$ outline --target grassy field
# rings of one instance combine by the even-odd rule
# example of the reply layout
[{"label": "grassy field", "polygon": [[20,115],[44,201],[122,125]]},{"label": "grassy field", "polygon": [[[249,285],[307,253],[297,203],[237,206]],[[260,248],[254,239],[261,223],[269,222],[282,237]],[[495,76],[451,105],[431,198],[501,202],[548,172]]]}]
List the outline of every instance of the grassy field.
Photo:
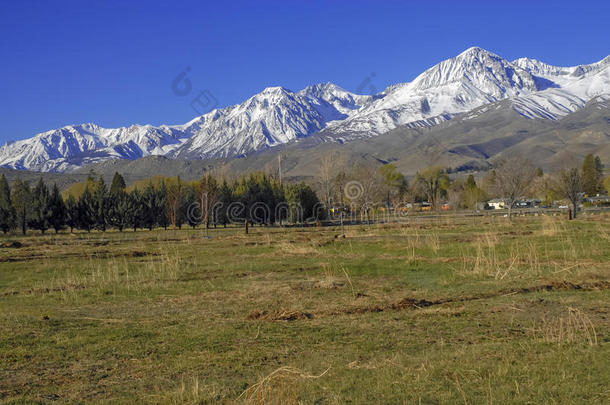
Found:
[{"label": "grassy field", "polygon": [[210,230],[211,239],[204,238],[204,230],[86,233],[4,238],[0,250],[0,403],[298,403],[315,404],[376,403],[403,404],[610,403],[610,216],[596,215],[570,222],[555,217],[503,218],[449,219],[393,225],[349,226],[344,239],[335,228],[251,228],[248,236],[239,229]]}]

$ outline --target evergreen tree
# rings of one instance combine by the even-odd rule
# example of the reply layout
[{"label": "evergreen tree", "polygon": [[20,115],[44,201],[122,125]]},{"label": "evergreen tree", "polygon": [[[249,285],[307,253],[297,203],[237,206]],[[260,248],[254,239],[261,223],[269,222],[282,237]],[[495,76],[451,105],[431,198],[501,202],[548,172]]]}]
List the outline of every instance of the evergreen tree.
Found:
[{"label": "evergreen tree", "polygon": [[79,228],[85,230],[89,233],[96,223],[96,219],[95,204],[91,193],[88,186],[86,187],[84,192],[80,197],[77,204],[77,223]]},{"label": "evergreen tree", "polygon": [[122,232],[125,227],[130,223],[129,214],[130,216],[130,203],[128,194],[124,191],[119,191],[117,194],[111,193],[110,202],[108,206],[108,224],[116,228]]},{"label": "evergreen tree", "polygon": [[253,204],[256,203],[259,192],[259,186],[253,174],[242,178],[240,182],[236,184],[234,194],[238,201],[243,204],[244,208],[241,212],[233,212],[234,219],[239,218],[251,222],[250,214],[250,210]]},{"label": "evergreen tree", "polygon": [[51,218],[50,205],[50,196],[48,188],[41,177],[32,192],[32,197],[31,201],[32,207],[32,215],[29,223],[32,228],[40,230],[43,235],[49,227]]},{"label": "evergreen tree", "polygon": [[94,217],[94,223],[96,228],[104,232],[106,229],[108,222],[109,201],[108,191],[104,180],[102,176],[100,176],[98,181],[96,182],[92,197],[92,209]]},{"label": "evergreen tree", "polygon": [[16,214],[16,218],[18,225],[21,229],[23,235],[26,234],[27,225],[31,214],[31,190],[27,181],[23,181],[18,178],[14,183],[11,198]]},{"label": "evergreen tree", "polygon": [[142,225],[152,231],[157,222],[157,214],[158,210],[157,199],[158,201],[157,194],[151,180],[144,190],[141,197],[142,215]]},{"label": "evergreen tree", "polygon": [[216,206],[214,215],[215,215],[217,223],[222,224],[225,228],[229,221],[227,209],[233,201],[233,194],[231,188],[225,179],[223,182],[219,189],[217,199],[218,201]]},{"label": "evergreen tree", "polygon": [[64,228],[66,224],[66,207],[62,197],[56,184],[54,184],[50,197],[49,202],[49,209],[50,217],[49,221],[50,225],[55,231],[57,234],[59,230]]},{"label": "evergreen tree", "polygon": [[110,190],[110,194],[115,196],[119,195],[123,192],[125,192],[126,186],[126,184],[124,178],[117,172],[115,172],[111,185]]},{"label": "evergreen tree", "polygon": [[[277,207],[281,204],[286,202],[285,191],[283,185],[277,180],[272,181],[272,191],[275,204],[273,208],[272,213],[271,223],[279,222],[281,225],[282,221],[286,219],[286,212],[282,211],[278,212]],[[278,217],[275,216],[278,215]]]},{"label": "evergreen tree", "polygon": [[274,187],[269,177],[263,173],[255,173],[244,177],[234,187],[234,195],[236,200],[241,202],[244,206],[244,211],[240,215],[251,223],[255,222],[260,224],[272,222],[275,211],[278,201]]},{"label": "evergreen tree", "polygon": [[197,225],[201,223],[202,215],[201,208],[202,208],[198,200],[197,191],[193,185],[188,185],[182,189],[180,200],[180,205],[178,217],[179,227],[184,223],[186,223],[194,229]]},{"label": "evergreen tree", "polygon": [[[291,184],[287,186],[285,191],[286,199],[290,206],[290,221],[293,222],[301,221],[310,218],[319,219],[319,212],[315,212],[316,208],[319,204],[319,200],[316,194],[308,185],[303,182],[296,184]],[[295,207],[299,208],[301,212],[295,212]],[[298,217],[302,215],[302,219]]]},{"label": "evergreen tree", "polygon": [[256,214],[256,221],[264,225],[270,224],[273,220],[274,211],[277,204],[274,193],[272,184],[270,178],[266,175],[262,174],[257,177],[258,182],[259,194],[256,202],[263,202],[264,212],[261,210],[251,214]]},{"label": "evergreen tree", "polygon": [[478,186],[477,185],[473,175],[471,174],[467,177],[466,184],[466,188],[469,189],[473,189]]},{"label": "evergreen tree", "polygon": [[9,185],[3,173],[0,177],[0,229],[6,234],[10,230],[14,229],[16,222],[16,213],[11,200],[11,194]]},{"label": "evergreen tree", "polygon": [[144,219],[145,214],[144,213],[145,211],[142,193],[138,189],[134,189],[128,196],[128,210],[127,219],[129,224],[133,229],[134,232],[136,232],[137,228],[142,226]]},{"label": "evergreen tree", "polygon": [[168,193],[167,188],[164,181],[162,181],[158,191],[157,192],[156,207],[156,211],[157,223],[166,230],[170,224],[170,219],[168,213],[168,198],[167,200]]},{"label": "evergreen tree", "polygon": [[587,195],[592,196],[597,194],[603,191],[603,166],[599,157],[590,154],[585,157],[582,167],[582,182],[583,190]]},{"label": "evergreen tree", "polygon": [[70,232],[72,233],[74,228],[78,226],[78,218],[79,212],[78,205],[73,195],[69,195],[65,203],[66,217],[66,222],[65,220],[66,225],[70,228]]},{"label": "evergreen tree", "polygon": [[108,195],[108,200],[106,209],[107,214],[106,221],[108,225],[115,227],[122,232],[124,228],[130,224],[130,219],[128,218],[130,210],[130,202],[128,194],[126,192],[126,185],[123,177],[117,172],[115,172]]},{"label": "evergreen tree", "polygon": [[466,206],[471,209],[477,209],[478,203],[486,200],[487,198],[486,193],[480,188],[478,186],[472,174],[470,174],[466,181],[464,193],[464,202]]}]

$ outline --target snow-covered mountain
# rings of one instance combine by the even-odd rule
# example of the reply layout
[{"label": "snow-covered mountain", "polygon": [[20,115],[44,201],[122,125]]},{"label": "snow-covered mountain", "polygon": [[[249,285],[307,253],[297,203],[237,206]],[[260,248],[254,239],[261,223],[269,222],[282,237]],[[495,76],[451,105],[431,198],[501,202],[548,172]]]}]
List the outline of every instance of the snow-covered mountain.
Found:
[{"label": "snow-covered mountain", "polygon": [[183,158],[224,157],[239,156],[254,151],[286,143],[322,130],[331,122],[343,120],[370,100],[372,96],[361,96],[348,92],[333,84],[327,83],[309,87],[297,93],[281,87],[268,88],[241,104],[211,112],[195,119],[179,129],[193,136],[170,153],[170,157]]},{"label": "snow-covered mountain", "polygon": [[582,108],[590,100],[601,95],[610,94],[610,56],[594,64],[569,67],[558,67],[549,65],[534,59],[522,58],[515,60],[514,64],[521,67],[531,73],[536,78],[541,91],[516,98],[513,102],[513,108],[523,115],[529,118],[538,118],[557,119]]},{"label": "snow-covered mountain", "polygon": [[353,94],[331,83],[309,86],[298,93],[279,87],[269,87],[241,104],[221,109],[216,109],[183,125],[167,126],[136,125],[114,129],[106,129],[93,124],[72,125],[39,134],[29,139],[9,143],[0,148],[0,166],[39,171],[68,171],[90,164],[117,158],[134,159],[151,155],[161,155],[176,158],[223,158],[237,156],[292,141],[320,131],[333,121],[343,120],[374,97]]},{"label": "snow-covered mountain", "polygon": [[152,155],[164,155],[176,148],[188,138],[188,134],[174,127],[163,126],[159,127],[134,125],[115,129],[106,129],[94,124],[81,124],[68,126],[39,134],[29,139],[8,143],[0,149],[0,165],[6,167],[42,171],[51,171],[62,172],[88,164],[115,158],[136,159],[143,156]]},{"label": "snow-covered mountain", "polygon": [[373,101],[342,122],[331,127],[326,132],[345,140],[379,135],[400,126],[431,126],[450,119],[457,114],[466,112],[478,107],[504,99],[513,99],[513,108],[528,118],[556,119],[582,108],[588,100],[600,94],[610,94],[610,81],[609,76],[610,56],[598,63],[570,68],[555,67],[525,58],[512,62],[478,47],[468,49],[456,57],[442,62],[425,71],[411,82],[392,86],[385,90],[382,97]]},{"label": "snow-covered mountain", "polygon": [[411,82],[396,84],[375,95],[357,95],[330,83],[314,85],[297,92],[280,87],[267,88],[241,104],[214,110],[183,125],[153,127],[149,125],[107,129],[91,124],[73,125],[39,134],[30,139],[9,143],[0,148],[0,166],[41,171],[68,171],[88,164],[116,158],[132,159],[152,155],[194,159],[235,157],[286,143],[321,132],[326,140],[347,142],[354,139],[374,137],[400,126],[415,127],[436,125],[457,115],[500,100],[509,99],[513,109],[528,118],[554,120],[580,109],[594,97],[610,93],[610,56],[595,64],[570,67],[555,67],[533,59],[523,58],[511,62],[486,50],[474,47],[425,71]]}]

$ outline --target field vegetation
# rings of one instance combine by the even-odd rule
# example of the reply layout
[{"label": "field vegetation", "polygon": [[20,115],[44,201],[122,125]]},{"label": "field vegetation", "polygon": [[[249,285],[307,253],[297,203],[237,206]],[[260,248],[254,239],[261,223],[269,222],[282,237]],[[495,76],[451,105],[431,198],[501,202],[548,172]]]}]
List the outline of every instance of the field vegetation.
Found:
[{"label": "field vegetation", "polygon": [[0,403],[254,403],[258,404],[435,403],[609,403],[610,366],[610,215],[584,215],[571,222],[559,216],[503,217],[411,217],[399,223],[345,226],[345,234],[337,227],[251,227],[247,236],[240,227],[122,232],[116,230],[3,237],[0,249]]}]

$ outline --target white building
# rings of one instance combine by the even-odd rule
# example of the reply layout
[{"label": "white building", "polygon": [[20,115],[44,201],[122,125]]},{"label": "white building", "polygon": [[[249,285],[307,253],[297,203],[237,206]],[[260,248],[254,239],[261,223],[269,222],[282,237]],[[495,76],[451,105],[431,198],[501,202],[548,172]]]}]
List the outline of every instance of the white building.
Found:
[{"label": "white building", "polygon": [[488,203],[487,203],[490,209],[502,209],[506,208],[505,203],[505,201],[500,199],[495,199],[488,201]]}]

